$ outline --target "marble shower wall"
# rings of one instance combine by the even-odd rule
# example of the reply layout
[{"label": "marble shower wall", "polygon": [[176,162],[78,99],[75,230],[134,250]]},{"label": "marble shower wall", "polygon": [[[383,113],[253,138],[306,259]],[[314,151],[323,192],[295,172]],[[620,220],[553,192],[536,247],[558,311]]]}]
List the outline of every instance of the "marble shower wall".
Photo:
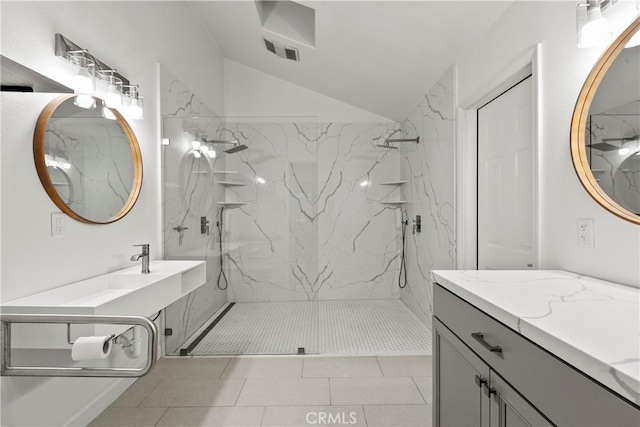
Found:
[{"label": "marble shower wall", "polygon": [[[403,188],[410,203],[405,206],[409,221],[406,244],[407,270],[408,285],[400,293],[401,298],[414,313],[431,329],[433,308],[432,287],[430,272],[435,269],[439,270],[454,269],[456,256],[455,203],[455,116],[454,71],[452,67],[425,96],[403,123],[402,128],[406,138],[420,137],[420,143],[403,143],[401,150],[403,178],[408,181]],[[418,214],[422,216],[422,233],[412,234],[412,222]]]},{"label": "marble shower wall", "polygon": [[336,299],[392,298],[400,296],[394,281],[399,265],[399,210],[380,202],[389,199],[400,200],[400,188],[380,184],[400,179],[400,154],[396,152],[375,147],[383,139],[399,131],[396,124],[349,124],[304,122],[282,119],[277,122],[227,123],[225,139],[236,139],[250,148],[239,153],[224,155],[226,173],[218,173],[226,189],[224,223],[225,240],[229,250],[224,262],[230,283],[228,301],[268,301]]},{"label": "marble shower wall", "polygon": [[[640,115],[634,114],[618,115],[605,114],[590,116],[590,120],[588,138],[591,140],[587,143],[599,144],[608,140],[608,144],[628,150],[623,154],[617,149],[608,150],[587,149],[587,155],[590,156],[591,168],[596,179],[601,188],[619,204],[630,211],[640,214],[640,154],[640,141],[638,137],[640,133]],[[618,138],[631,138],[631,141],[615,140]]]},{"label": "marble shower wall", "polygon": [[48,171],[58,195],[75,212],[81,216],[96,221],[106,221],[118,214],[126,203],[133,185],[134,169],[131,159],[132,153],[126,136],[117,122],[91,117],[51,117],[47,126],[45,156]]},{"label": "marble shower wall", "polygon": [[[224,197],[222,186],[214,185],[215,179],[214,170],[222,166],[224,159],[211,159],[205,156],[194,157],[191,143],[195,133],[201,132],[211,138],[217,138],[222,131],[223,120],[212,111],[187,88],[165,70],[161,68],[161,94],[162,138],[170,138],[170,145],[163,147],[162,164],[163,188],[163,242],[165,259],[194,260],[207,260],[207,283],[168,307],[165,312],[166,327],[173,329],[173,334],[165,339],[166,354],[176,353],[185,340],[190,336],[227,301],[226,291],[218,289],[216,282],[220,264],[215,223],[218,207],[217,202]],[[209,221],[209,230],[201,234],[201,219],[204,215]]]}]

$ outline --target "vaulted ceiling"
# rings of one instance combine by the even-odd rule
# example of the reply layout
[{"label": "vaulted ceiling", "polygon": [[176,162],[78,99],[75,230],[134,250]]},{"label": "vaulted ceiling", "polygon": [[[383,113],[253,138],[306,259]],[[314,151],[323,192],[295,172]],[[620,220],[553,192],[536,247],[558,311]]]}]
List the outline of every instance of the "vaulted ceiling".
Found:
[{"label": "vaulted ceiling", "polygon": [[[311,47],[307,15],[298,22],[287,22],[297,16],[295,11],[269,15],[279,5],[274,2],[232,1],[197,1],[192,3],[195,12],[227,58],[306,88],[391,119],[402,120],[458,57],[491,28],[509,6],[512,1],[299,1],[315,18],[315,47]],[[283,59],[266,50],[262,36],[276,42],[299,50],[300,62]]]}]

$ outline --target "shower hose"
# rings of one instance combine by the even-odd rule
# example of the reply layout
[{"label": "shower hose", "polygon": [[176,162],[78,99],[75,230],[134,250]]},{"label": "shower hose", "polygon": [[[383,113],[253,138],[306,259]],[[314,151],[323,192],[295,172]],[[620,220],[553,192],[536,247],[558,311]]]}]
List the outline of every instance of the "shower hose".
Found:
[{"label": "shower hose", "polygon": [[[407,285],[406,267],[405,248],[405,234],[408,223],[408,220],[401,220],[402,232],[402,250],[401,257],[400,270],[398,278],[398,284],[399,288],[404,289]],[[404,277],[404,282],[402,279]],[[404,275],[403,274],[404,271]]]},{"label": "shower hose", "polygon": [[[223,217],[224,207],[220,207],[220,213],[219,220],[215,223],[218,229],[219,243],[219,251],[220,269],[219,274],[217,280],[217,287],[221,290],[226,290],[228,287],[228,280],[224,271],[223,264],[223,255],[222,232],[222,225],[223,225],[222,221]],[[222,280],[224,280],[225,286],[223,288],[221,284]]]}]

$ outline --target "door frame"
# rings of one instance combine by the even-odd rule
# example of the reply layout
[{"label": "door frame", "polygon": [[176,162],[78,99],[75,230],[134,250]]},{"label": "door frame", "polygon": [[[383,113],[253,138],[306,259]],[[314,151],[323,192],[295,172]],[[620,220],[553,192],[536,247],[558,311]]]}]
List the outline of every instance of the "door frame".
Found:
[{"label": "door frame", "polygon": [[540,109],[541,101],[541,45],[539,44],[533,48],[532,52],[515,61],[515,65],[492,80],[500,82],[487,92],[475,97],[472,101],[458,105],[457,140],[456,203],[458,208],[456,213],[457,239],[456,268],[463,270],[477,270],[478,245],[478,202],[477,198],[478,184],[478,128],[477,115],[480,108],[506,91],[531,74],[533,89],[533,153],[534,157],[533,176],[534,187],[533,192],[535,210],[533,222],[535,227],[533,240],[536,268],[541,270],[540,241],[540,215],[541,187],[539,182],[540,172],[540,152],[542,133],[542,117]]}]

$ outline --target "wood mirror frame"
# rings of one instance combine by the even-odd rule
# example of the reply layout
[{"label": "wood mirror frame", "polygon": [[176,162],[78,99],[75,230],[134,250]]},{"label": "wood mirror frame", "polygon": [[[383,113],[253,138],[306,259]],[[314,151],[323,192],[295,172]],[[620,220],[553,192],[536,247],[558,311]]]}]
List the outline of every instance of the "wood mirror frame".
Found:
[{"label": "wood mirror frame", "polygon": [[[33,155],[38,176],[47,194],[58,208],[67,215],[81,222],[91,224],[108,224],[122,219],[133,207],[141,191],[143,172],[141,152],[136,136],[122,115],[116,109],[111,109],[122,131],[128,142],[132,157],[133,171],[133,178],[130,192],[120,211],[106,220],[100,221],[82,216],[69,207],[58,193],[50,176],[46,162],[46,140],[47,128],[49,121],[58,107],[67,100],[72,99],[76,95],[63,95],[56,98],[47,104],[39,116],[34,132]],[[102,104],[102,101],[96,98],[98,105]]]},{"label": "wood mirror frame", "polygon": [[602,80],[611,66],[625,46],[628,41],[640,28],[640,17],[639,15],[607,49],[593,68],[581,90],[572,116],[570,140],[571,155],[575,170],[581,183],[589,195],[600,205],[613,214],[629,222],[640,225],[640,216],[624,208],[609,196],[598,184],[589,164],[586,148],[586,127],[591,105]]}]

